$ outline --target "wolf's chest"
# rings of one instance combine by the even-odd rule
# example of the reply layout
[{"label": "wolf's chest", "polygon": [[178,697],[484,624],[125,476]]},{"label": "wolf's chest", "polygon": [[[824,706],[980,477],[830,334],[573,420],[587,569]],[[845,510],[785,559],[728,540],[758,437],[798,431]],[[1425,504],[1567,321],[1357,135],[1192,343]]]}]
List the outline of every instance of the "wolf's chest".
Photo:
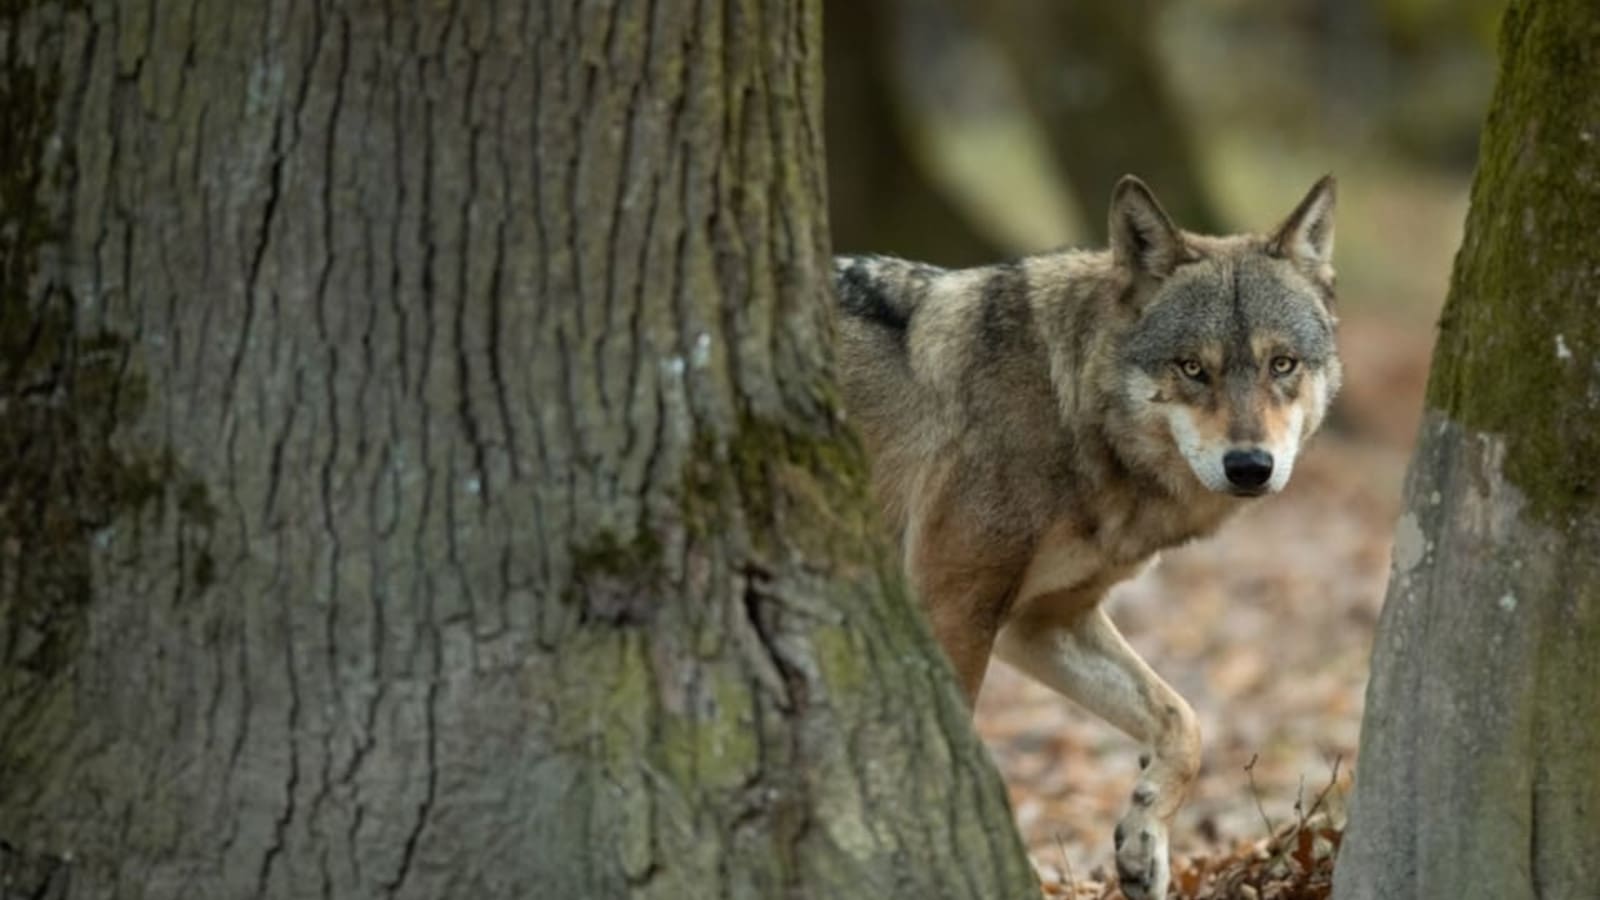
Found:
[{"label": "wolf's chest", "polygon": [[1098,550],[1109,561],[1121,564],[1136,564],[1155,554],[1213,533],[1237,506],[1237,502],[1230,499],[1203,496],[1192,502],[1185,502],[1171,498],[1135,500],[1128,505],[1122,515],[1102,521],[1096,540]]},{"label": "wolf's chest", "polygon": [[1193,503],[1181,503],[1172,498],[1101,495],[1097,504],[1064,509],[1040,535],[1024,574],[1017,600],[1022,601],[1048,594],[1082,595],[1082,602],[1095,603],[1112,585],[1135,575],[1160,552],[1214,532],[1236,505],[1209,501],[1204,497]]}]

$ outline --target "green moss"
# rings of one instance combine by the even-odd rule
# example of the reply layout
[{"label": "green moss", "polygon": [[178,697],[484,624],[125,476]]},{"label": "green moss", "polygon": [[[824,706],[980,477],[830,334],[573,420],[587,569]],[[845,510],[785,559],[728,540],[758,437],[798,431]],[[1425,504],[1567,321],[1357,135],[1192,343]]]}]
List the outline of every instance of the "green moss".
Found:
[{"label": "green moss", "polygon": [[865,662],[867,652],[858,644],[853,630],[835,626],[818,627],[813,636],[814,646],[820,669],[827,681],[828,690],[831,696],[846,697],[859,693],[869,675]]},{"label": "green moss", "polygon": [[724,469],[760,552],[769,553],[779,546],[795,547],[806,557],[847,567],[878,558],[882,540],[875,531],[865,454],[852,432],[835,425],[811,432],[748,415],[741,416],[738,429],[726,444]]},{"label": "green moss", "polygon": [[703,669],[702,689],[709,695],[704,702],[682,709],[664,711],[658,745],[666,773],[678,784],[692,784],[711,790],[735,790],[748,783],[760,768],[760,751],[753,688],[746,673],[732,663]]},{"label": "green moss", "polygon": [[650,672],[647,642],[637,634],[622,634],[609,641],[608,655],[612,661],[605,671],[609,690],[603,706],[609,719],[605,734],[606,758],[610,767],[617,770],[629,768],[635,763],[638,748],[647,744],[645,740],[655,703],[654,682]]},{"label": "green moss", "polygon": [[[852,433],[834,426],[814,433],[744,414],[731,436],[702,431],[696,438],[682,474],[678,494],[682,522],[691,541],[713,540],[734,528],[749,535],[754,552],[769,559],[785,559],[793,551],[820,564],[848,567],[882,563],[884,544],[875,528],[863,451]],[[605,531],[572,548],[573,586],[569,599],[578,605],[583,615],[612,621],[648,621],[647,598],[659,592],[667,577],[661,541],[647,527],[627,536]]]},{"label": "green moss", "polygon": [[684,471],[679,494],[682,514],[691,538],[708,538],[738,523],[747,528],[758,553],[771,558],[781,546],[797,549],[808,558],[849,565],[880,557],[883,542],[875,527],[864,452],[853,433],[835,425],[813,433],[744,413],[734,434],[721,438],[704,432],[697,437]]},{"label": "green moss", "polygon": [[1590,34],[1593,15],[1585,0],[1513,4],[1502,26],[1502,70],[1484,133],[1466,233],[1453,275],[1428,392],[1428,404],[1468,427],[1505,436],[1507,443],[1506,476],[1526,494],[1535,514],[1559,523],[1600,496],[1600,470],[1583,462],[1600,457],[1600,355],[1600,320],[1593,308],[1600,291],[1600,245],[1593,236],[1600,227],[1600,46]]}]

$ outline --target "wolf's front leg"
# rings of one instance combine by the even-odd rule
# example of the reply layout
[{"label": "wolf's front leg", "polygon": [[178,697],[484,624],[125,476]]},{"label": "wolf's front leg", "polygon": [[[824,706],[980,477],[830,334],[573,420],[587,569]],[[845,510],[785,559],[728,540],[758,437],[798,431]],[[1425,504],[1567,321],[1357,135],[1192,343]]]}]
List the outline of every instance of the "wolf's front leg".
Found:
[{"label": "wolf's front leg", "polygon": [[1188,704],[1143,661],[1125,641],[1103,609],[1097,607],[1060,618],[1047,609],[1025,610],[1002,630],[996,645],[997,655],[1039,681],[1055,689],[1149,747],[1149,753],[1131,797],[1130,808],[1115,830],[1117,872],[1124,892],[1131,900],[1165,897],[1170,880],[1167,830],[1197,774],[1200,760],[1200,737],[1196,719]]}]

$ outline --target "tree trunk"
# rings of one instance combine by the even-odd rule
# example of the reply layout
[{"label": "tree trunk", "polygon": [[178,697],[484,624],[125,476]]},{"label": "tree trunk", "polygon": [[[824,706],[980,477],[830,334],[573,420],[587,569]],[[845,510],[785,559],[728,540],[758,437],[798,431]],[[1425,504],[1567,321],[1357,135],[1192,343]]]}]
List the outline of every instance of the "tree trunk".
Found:
[{"label": "tree trunk", "polygon": [[928,174],[925,162],[913,144],[905,121],[907,113],[895,87],[893,16],[901,14],[891,0],[834,0],[825,3],[827,95],[828,193],[834,249],[848,253],[885,253],[946,266],[968,266],[994,262],[1005,254],[999,243],[983,232]]},{"label": "tree trunk", "polygon": [[1600,11],[1590,0],[1524,0],[1512,5],[1502,25],[1502,69],[1487,123],[1466,232],[1443,317],[1428,394],[1429,411],[1406,488],[1406,511],[1397,528],[1393,571],[1375,646],[1352,815],[1336,875],[1337,898],[1573,898],[1594,896],[1600,877],[1600,727],[1595,691],[1600,682],[1600,399],[1600,195]]},{"label": "tree trunk", "polygon": [[[1154,10],[1150,1],[1100,2],[1096,0],[965,0],[964,6],[975,21],[981,22],[1015,63],[1026,100],[1043,127],[1060,170],[1083,210],[1103,209],[1118,178],[1127,173],[1137,174],[1155,189],[1169,213],[1183,228],[1210,233],[1221,233],[1224,224],[1205,187],[1202,168],[1176,102],[1166,85],[1152,39]],[[1094,242],[1104,242],[1106,224],[1102,217],[1089,216],[1085,222]]]},{"label": "tree trunk", "polygon": [[0,897],[1020,897],[1036,891],[997,777],[871,523],[859,449],[836,418],[826,353],[828,245],[822,201],[820,23],[815,0],[544,3],[100,2],[0,4],[0,587]]}]

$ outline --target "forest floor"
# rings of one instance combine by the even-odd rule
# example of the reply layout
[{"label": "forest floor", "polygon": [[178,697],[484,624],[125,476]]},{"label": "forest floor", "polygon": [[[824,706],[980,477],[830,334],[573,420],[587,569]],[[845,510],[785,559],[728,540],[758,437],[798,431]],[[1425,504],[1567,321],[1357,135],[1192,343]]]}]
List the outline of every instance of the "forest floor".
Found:
[{"label": "forest floor", "polygon": [[[1214,537],[1165,553],[1156,567],[1112,592],[1112,614],[1139,652],[1195,707],[1204,737],[1203,771],[1171,835],[1181,897],[1226,896],[1201,884],[1226,879],[1219,870],[1253,865],[1256,879],[1272,864],[1268,836],[1294,826],[1317,805],[1317,826],[1289,835],[1287,851],[1298,851],[1306,864],[1336,837],[1355,759],[1371,641],[1387,578],[1392,527],[1398,515],[1405,468],[1418,425],[1433,331],[1413,317],[1392,320],[1347,313],[1340,329],[1346,384],[1331,421],[1302,456],[1287,491],[1246,511]],[[1010,790],[1018,823],[1050,896],[1110,897],[1111,833],[1134,783],[1138,750],[1131,739],[998,662],[991,668],[975,718]],[[1266,891],[1267,897],[1327,896],[1320,888],[1308,892]]]}]

